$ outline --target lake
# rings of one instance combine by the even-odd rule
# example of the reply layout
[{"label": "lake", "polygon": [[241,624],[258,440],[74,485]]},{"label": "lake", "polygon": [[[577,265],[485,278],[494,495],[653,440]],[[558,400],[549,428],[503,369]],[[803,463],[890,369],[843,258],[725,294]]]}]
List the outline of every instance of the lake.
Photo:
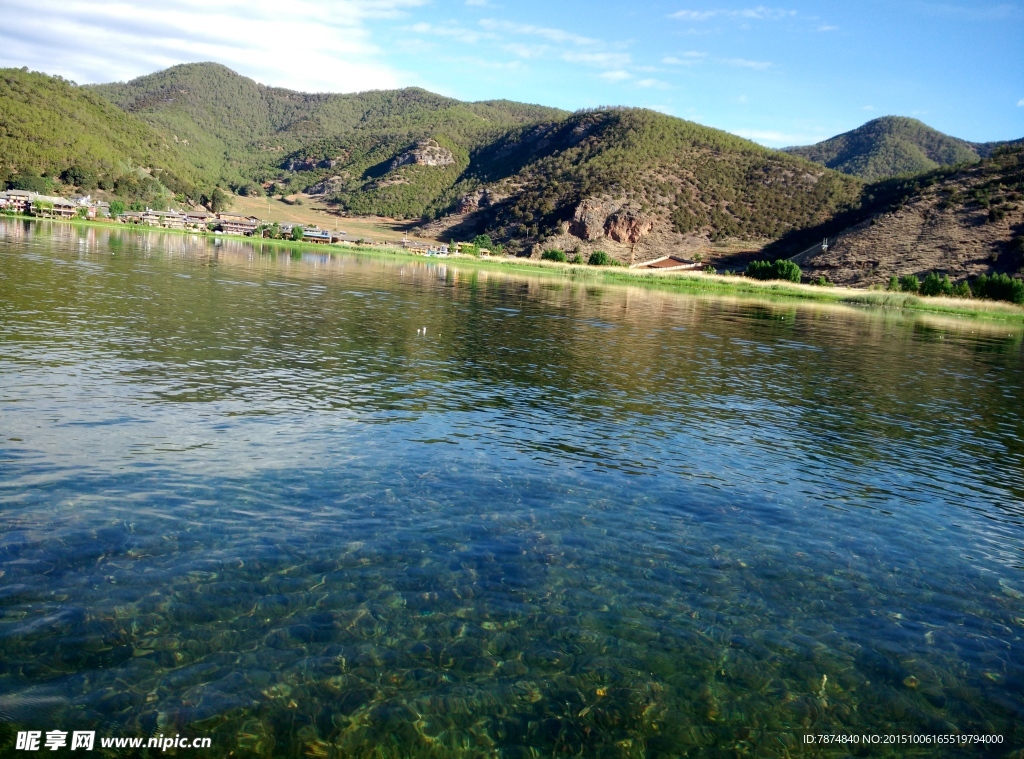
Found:
[{"label": "lake", "polygon": [[[178,755],[291,757],[788,756],[805,753],[807,736],[1000,736],[986,747],[884,743],[870,749],[872,756],[1004,756],[1024,747],[1024,358],[1020,328],[842,308],[706,298],[469,268],[439,260],[331,254],[164,233],[0,220],[0,722],[5,749],[17,730],[92,730],[100,737],[203,736],[213,747]],[[814,748],[823,757],[866,752],[847,744]]]}]

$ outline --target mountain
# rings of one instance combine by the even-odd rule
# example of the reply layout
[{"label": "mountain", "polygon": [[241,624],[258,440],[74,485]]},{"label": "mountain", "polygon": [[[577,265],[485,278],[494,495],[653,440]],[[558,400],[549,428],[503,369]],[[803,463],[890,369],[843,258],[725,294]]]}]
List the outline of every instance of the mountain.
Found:
[{"label": "mountain", "polygon": [[862,184],[857,180],[729,134],[649,110],[618,108],[579,113],[559,120],[516,130],[474,154],[458,185],[465,190],[451,215],[427,227],[443,237],[454,227],[462,238],[475,231],[486,231],[499,239],[588,253],[601,248],[621,260],[643,260],[664,254],[664,250],[697,250],[712,240],[771,240],[793,229],[815,224],[858,201]]},{"label": "mountain", "polygon": [[923,173],[945,166],[973,163],[992,155],[995,149],[1006,143],[971,143],[944,134],[917,120],[903,117],[889,116],[871,121],[856,129],[811,146],[785,148],[786,152],[803,157],[831,168],[870,181],[875,181],[891,177]]},{"label": "mountain", "polygon": [[20,181],[44,185],[51,184],[63,172],[74,167],[87,190],[102,178],[112,191],[116,181],[127,191],[148,193],[154,197],[167,193],[166,187],[179,192],[191,192],[198,177],[194,166],[160,131],[126,113],[95,92],[62,79],[22,69],[0,69],[0,183]]},{"label": "mountain", "polygon": [[1024,145],[1008,145],[995,151],[994,155],[967,167],[941,169],[913,178],[891,180],[868,187],[864,196],[871,201],[846,219],[854,223],[840,230],[832,220],[832,230],[817,229],[816,240],[830,234],[828,251],[813,250],[800,264],[811,277],[824,276],[836,283],[858,286],[883,285],[893,276],[915,274],[921,277],[930,272],[949,275],[954,281],[987,273],[1024,274]]},{"label": "mountain", "polygon": [[424,233],[449,237],[485,232],[524,251],[540,244],[606,248],[620,257],[653,256],[660,245],[698,247],[711,239],[769,240],[798,227],[819,222],[859,198],[860,182],[717,130],[648,111],[620,108],[573,114],[544,107],[501,101],[465,103],[417,89],[369,92],[350,95],[310,94],[263,86],[222,66],[206,63],[181,65],[122,84],[98,85],[93,90],[166,135],[206,176],[216,177],[242,192],[308,193],[344,213],[382,215],[424,221]]},{"label": "mountain", "polygon": [[[345,162],[347,171],[362,174],[378,162],[390,160],[419,140],[430,138],[446,141],[464,160],[469,150],[516,126],[564,116],[563,110],[503,101],[464,103],[415,88],[347,94],[311,94],[264,86],[215,62],[180,65],[124,83],[93,86],[94,91],[172,138],[202,171],[237,187],[279,177],[287,191],[302,189],[303,182],[315,183],[321,177],[309,171],[320,163]],[[289,167],[293,174],[278,175],[281,167]],[[297,168],[305,172],[298,177],[293,173]]]},{"label": "mountain", "polygon": [[18,92],[32,91],[32,118],[10,136],[0,160],[13,170],[29,163],[21,154],[35,154],[34,170],[78,181],[67,170],[86,160],[110,194],[152,203],[158,194],[116,180],[127,173],[196,201],[219,185],[243,194],[303,192],[342,214],[378,214],[420,222],[422,234],[449,239],[485,232],[523,254],[551,246],[586,252],[602,248],[621,260],[646,260],[670,248],[696,250],[713,241],[746,240],[754,246],[823,222],[859,204],[863,182],[798,157],[769,149],[721,131],[643,109],[614,108],[574,113],[507,101],[465,103],[414,88],[343,95],[302,93],[261,85],[216,63],[184,64],[130,82],[81,87],[39,74],[10,71],[11,84],[0,99],[0,113],[25,110]]}]

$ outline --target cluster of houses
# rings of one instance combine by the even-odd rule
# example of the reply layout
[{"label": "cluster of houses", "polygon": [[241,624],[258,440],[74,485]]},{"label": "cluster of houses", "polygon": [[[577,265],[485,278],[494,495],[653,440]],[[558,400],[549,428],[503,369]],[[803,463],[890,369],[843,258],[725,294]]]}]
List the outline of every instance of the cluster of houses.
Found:
[{"label": "cluster of houses", "polygon": [[[177,210],[159,211],[148,209],[142,211],[123,211],[115,220],[122,223],[181,230],[211,231],[221,234],[253,236],[260,232],[263,236],[269,235],[270,226],[258,217],[227,213],[209,213],[203,210]],[[70,219],[74,218],[95,219],[112,218],[109,203],[93,199],[88,195],[68,199],[19,190],[0,191],[0,211],[50,218]],[[351,236],[344,232],[324,230],[314,225],[302,225],[303,241],[324,244],[373,244],[372,240]],[[296,224],[282,223],[277,225],[277,230],[284,236],[291,236]]]},{"label": "cluster of houses", "polygon": [[0,192],[0,211],[43,216],[54,218],[73,218],[77,216],[84,216],[88,218],[95,218],[100,212],[100,205],[106,206],[106,214],[109,215],[109,204],[93,204],[81,202],[81,198],[66,199],[61,197],[43,195],[34,192],[19,190],[10,190],[5,192]]},{"label": "cluster of houses", "polygon": [[415,241],[404,238],[400,243],[401,247],[408,252],[422,255],[435,256],[447,256],[450,252],[458,252],[457,248],[461,243],[454,243],[451,248],[447,244],[430,243]]},{"label": "cluster of houses", "polygon": [[[93,199],[90,195],[78,196],[69,199],[20,190],[10,190],[0,193],[0,211],[49,218],[72,219],[111,219],[128,224],[182,230],[211,231],[218,234],[249,236],[268,236],[275,230],[285,237],[291,237],[296,224],[282,223],[271,225],[256,217],[229,213],[209,213],[204,210],[124,211],[113,219],[108,202]],[[374,245],[374,240],[350,235],[345,232],[324,230],[314,225],[302,226],[303,241],[324,244]],[[451,246],[403,239],[400,246],[412,253],[431,256],[446,256],[452,253],[459,253],[464,243],[455,243]],[[489,251],[477,251],[485,255]]]}]

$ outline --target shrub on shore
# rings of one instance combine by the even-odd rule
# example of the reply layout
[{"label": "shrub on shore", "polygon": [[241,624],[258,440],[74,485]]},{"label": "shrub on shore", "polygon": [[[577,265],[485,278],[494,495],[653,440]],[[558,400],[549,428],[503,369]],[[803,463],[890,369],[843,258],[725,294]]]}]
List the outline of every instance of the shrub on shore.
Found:
[{"label": "shrub on shore", "polygon": [[899,279],[899,289],[903,292],[917,293],[920,288],[920,281],[916,275],[911,274],[902,276]]},{"label": "shrub on shore", "polygon": [[749,264],[746,271],[748,277],[761,280],[781,280],[800,283],[802,273],[800,267],[792,261],[781,259],[773,262],[763,261],[754,261]]},{"label": "shrub on shore", "polygon": [[541,258],[543,260],[558,262],[567,262],[567,257],[565,252],[557,249],[550,250],[547,250],[542,253]]},{"label": "shrub on shore", "polygon": [[587,263],[591,266],[607,266],[612,264],[612,258],[604,251],[599,250],[594,252],[590,255]]},{"label": "shrub on shore", "polygon": [[932,272],[927,275],[920,286],[920,294],[926,296],[947,296],[951,297],[954,293],[954,287],[947,274],[940,278],[938,274]]},{"label": "shrub on shore", "polygon": [[992,300],[1007,301],[1020,305],[1024,305],[1024,280],[1017,279],[1001,273],[992,275],[981,274],[972,284],[971,288],[975,297],[984,298]]}]

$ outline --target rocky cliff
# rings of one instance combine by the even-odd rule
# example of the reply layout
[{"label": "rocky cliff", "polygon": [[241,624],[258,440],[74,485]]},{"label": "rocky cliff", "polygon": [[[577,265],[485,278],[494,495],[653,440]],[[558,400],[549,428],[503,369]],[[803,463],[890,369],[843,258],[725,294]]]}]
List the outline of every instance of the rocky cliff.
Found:
[{"label": "rocky cliff", "polygon": [[453,165],[456,161],[455,157],[451,150],[442,146],[432,139],[419,141],[403,153],[392,160],[387,170],[392,171],[402,166],[408,165],[441,166]]}]

